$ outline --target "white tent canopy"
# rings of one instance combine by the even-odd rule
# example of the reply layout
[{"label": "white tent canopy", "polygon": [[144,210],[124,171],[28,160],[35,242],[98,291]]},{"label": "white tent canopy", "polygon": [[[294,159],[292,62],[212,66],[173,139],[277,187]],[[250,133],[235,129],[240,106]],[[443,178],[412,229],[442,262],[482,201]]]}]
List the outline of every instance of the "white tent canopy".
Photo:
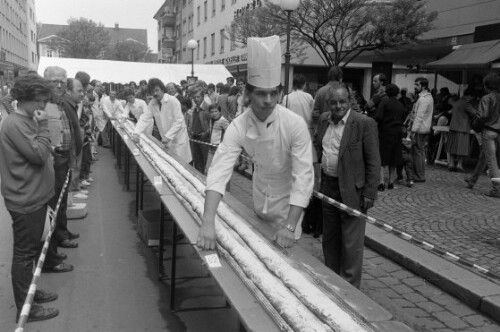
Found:
[{"label": "white tent canopy", "polygon": [[[154,77],[160,79],[165,83],[172,82],[179,84],[181,80],[185,80],[191,73],[191,64],[172,64],[131,62],[87,59],[66,58],[48,57],[41,57],[38,68],[38,73],[43,76],[44,70],[50,66],[58,66],[64,68],[67,72],[67,77],[74,77],[78,71],[83,71],[89,74],[92,79],[96,79],[103,82],[126,83],[134,81],[138,84],[140,80],[147,80]],[[225,83],[227,77],[233,77],[224,65],[216,65],[194,64],[194,74],[200,80],[204,80],[207,84],[211,83],[215,84],[221,82]]]}]

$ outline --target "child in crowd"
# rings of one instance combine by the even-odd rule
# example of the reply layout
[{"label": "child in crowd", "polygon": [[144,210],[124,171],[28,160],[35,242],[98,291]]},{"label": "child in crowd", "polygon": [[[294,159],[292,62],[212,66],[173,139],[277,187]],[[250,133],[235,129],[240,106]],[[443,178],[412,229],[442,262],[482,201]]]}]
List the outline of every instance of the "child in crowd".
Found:
[{"label": "child in crowd", "polygon": [[93,180],[90,176],[90,168],[92,160],[92,155],[91,146],[94,140],[92,135],[91,124],[92,117],[91,102],[87,99],[83,99],[83,110],[82,114],[80,118],[80,125],[84,133],[84,137],[82,151],[82,161],[80,173],[80,184],[85,187],[90,185]]},{"label": "child in crowd", "polygon": [[[216,105],[209,105],[210,125],[210,143],[214,145],[219,145],[222,141],[225,131],[229,125],[229,121],[224,117],[222,116],[220,108]],[[209,149],[205,171],[207,173],[212,161],[214,155],[217,148],[210,145]]]}]

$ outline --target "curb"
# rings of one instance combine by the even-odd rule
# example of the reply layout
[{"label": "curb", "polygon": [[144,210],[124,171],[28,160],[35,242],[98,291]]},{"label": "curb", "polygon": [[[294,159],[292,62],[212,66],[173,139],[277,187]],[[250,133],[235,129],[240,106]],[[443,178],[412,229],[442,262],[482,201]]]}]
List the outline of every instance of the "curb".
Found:
[{"label": "curb", "polygon": [[406,241],[375,226],[367,223],[366,228],[365,241],[365,245],[382,255],[388,257],[405,268],[422,277],[443,290],[459,299],[471,307],[488,316],[494,320],[500,323],[500,285],[497,284],[452,262],[434,254],[418,246],[411,244]]}]

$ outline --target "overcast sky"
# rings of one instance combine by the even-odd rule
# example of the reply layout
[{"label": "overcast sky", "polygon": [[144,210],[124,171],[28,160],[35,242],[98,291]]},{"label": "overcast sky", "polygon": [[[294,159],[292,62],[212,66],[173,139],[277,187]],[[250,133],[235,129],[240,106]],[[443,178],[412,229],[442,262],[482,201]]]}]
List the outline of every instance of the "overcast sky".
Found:
[{"label": "overcast sky", "polygon": [[157,22],[153,17],[165,0],[82,0],[78,1],[74,0],[35,0],[37,20],[38,22],[50,24],[67,24],[67,20],[72,17],[78,18],[81,17],[91,19],[96,22],[100,22],[106,27],[113,27],[117,22],[121,28],[140,28],[148,30],[148,45],[153,52],[157,53]]}]

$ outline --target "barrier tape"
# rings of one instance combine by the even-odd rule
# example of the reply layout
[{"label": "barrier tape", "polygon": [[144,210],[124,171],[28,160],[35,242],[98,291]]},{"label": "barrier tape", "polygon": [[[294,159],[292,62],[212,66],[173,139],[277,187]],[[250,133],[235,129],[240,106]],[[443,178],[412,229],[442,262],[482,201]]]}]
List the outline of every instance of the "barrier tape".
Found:
[{"label": "barrier tape", "polygon": [[[372,224],[388,232],[391,232],[398,235],[405,240],[418,244],[429,250],[446,257],[461,264],[476,270],[495,279],[500,280],[500,275],[498,275],[486,268],[473,263],[464,258],[460,257],[441,248],[426,241],[413,236],[386,223],[369,216],[349,207],[348,206],[318,192],[314,190],[313,195],[326,202],[354,216],[359,217]],[[190,139],[190,141],[201,144],[204,144],[213,147],[218,147],[218,145],[211,144],[206,142]],[[241,154],[239,156],[251,161],[250,157]],[[495,178],[494,181],[500,181]]]},{"label": "barrier tape", "polygon": [[50,222],[50,228],[48,233],[45,239],[44,243],[35,271],[34,271],[32,280],[19,318],[17,327],[14,332],[24,332],[24,325],[26,324],[31,308],[32,302],[33,302],[37,286],[37,282],[40,276],[47,252],[49,245],[50,240],[52,235],[55,228],[55,221],[63,196],[65,190],[69,182],[70,176],[70,171],[68,171],[66,179],[57,202],[55,210],[52,210],[49,205],[47,208],[47,214],[46,218],[49,218]]},{"label": "barrier tape", "polygon": [[398,235],[405,240],[416,243],[424,247],[424,248],[446,257],[463,265],[473,268],[486,275],[495,279],[500,280],[500,276],[496,274],[488,269],[473,263],[465,259],[447,251],[426,241],[413,236],[390,225],[382,221],[378,220],[359,211],[351,208],[346,205],[314,190],[313,195],[325,202],[336,207],[350,215],[361,218],[370,223],[388,232],[391,232]]}]

